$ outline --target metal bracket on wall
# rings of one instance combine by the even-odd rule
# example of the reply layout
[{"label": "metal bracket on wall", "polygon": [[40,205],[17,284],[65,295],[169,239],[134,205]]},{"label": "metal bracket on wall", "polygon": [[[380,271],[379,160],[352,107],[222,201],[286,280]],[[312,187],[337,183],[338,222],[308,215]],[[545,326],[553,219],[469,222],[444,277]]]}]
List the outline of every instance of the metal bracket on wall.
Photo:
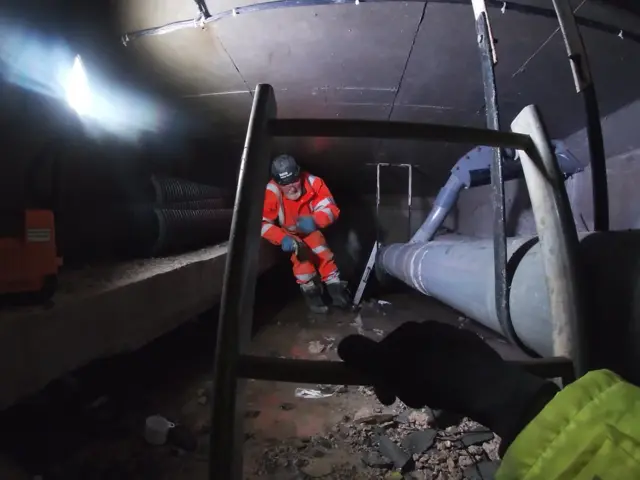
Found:
[{"label": "metal bracket on wall", "polygon": [[413,165],[409,164],[373,163],[369,163],[365,165],[376,167],[376,238],[356,292],[352,302],[353,308],[358,307],[361,301],[376,260],[377,252],[380,245],[380,216],[379,212],[380,208],[381,192],[381,167],[390,167],[407,168],[408,174],[407,200],[408,216],[408,238],[411,238],[412,232],[412,201],[413,179]]}]

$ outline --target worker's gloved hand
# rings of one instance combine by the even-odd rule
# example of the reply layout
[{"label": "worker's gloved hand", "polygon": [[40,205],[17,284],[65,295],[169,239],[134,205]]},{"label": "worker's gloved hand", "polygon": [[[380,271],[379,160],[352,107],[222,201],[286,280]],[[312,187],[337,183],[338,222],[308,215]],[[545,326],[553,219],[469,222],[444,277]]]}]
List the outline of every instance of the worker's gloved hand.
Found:
[{"label": "worker's gloved hand", "polygon": [[379,400],[386,405],[393,403],[397,397],[412,408],[428,407],[450,411],[467,416],[491,429],[503,439],[502,452],[513,441],[518,434],[539,412],[558,390],[554,384],[534,376],[515,366],[506,362],[478,336],[472,332],[434,321],[421,323],[409,322],[402,325],[379,342],[360,335],[352,335],[342,340],[338,347],[338,354],[348,365],[371,378]]},{"label": "worker's gloved hand", "polygon": [[289,236],[284,237],[284,238],[281,243],[281,247],[284,252],[294,252],[296,248],[296,243],[295,239]]},{"label": "worker's gloved hand", "polygon": [[314,232],[317,228],[316,224],[312,216],[302,216],[298,218],[296,225],[298,231],[308,234]]}]

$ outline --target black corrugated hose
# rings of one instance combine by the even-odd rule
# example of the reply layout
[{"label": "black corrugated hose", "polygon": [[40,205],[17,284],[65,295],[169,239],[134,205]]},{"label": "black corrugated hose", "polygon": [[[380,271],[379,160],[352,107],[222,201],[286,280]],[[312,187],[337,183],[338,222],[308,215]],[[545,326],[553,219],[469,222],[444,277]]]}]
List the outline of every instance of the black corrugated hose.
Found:
[{"label": "black corrugated hose", "polygon": [[229,209],[215,210],[181,210],[169,208],[156,208],[153,212],[155,216],[157,232],[156,241],[149,247],[149,254],[153,257],[190,249],[199,248],[228,240],[233,210]]},{"label": "black corrugated hose", "polygon": [[178,203],[189,202],[214,199],[229,198],[231,195],[229,191],[224,189],[175,178],[152,175],[151,182],[155,196],[155,202],[160,205],[166,205]]}]

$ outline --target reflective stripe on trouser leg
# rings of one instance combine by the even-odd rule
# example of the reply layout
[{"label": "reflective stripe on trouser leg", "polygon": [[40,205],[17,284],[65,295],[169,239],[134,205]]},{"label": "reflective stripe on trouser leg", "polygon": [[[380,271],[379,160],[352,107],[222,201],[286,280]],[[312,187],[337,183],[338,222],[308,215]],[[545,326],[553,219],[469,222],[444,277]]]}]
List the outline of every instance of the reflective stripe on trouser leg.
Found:
[{"label": "reflective stripe on trouser leg", "polygon": [[310,262],[300,262],[295,254],[291,256],[291,260],[293,265],[293,272],[295,277],[298,284],[305,284],[310,282],[314,280],[317,276],[317,272],[315,266]]},{"label": "reflective stripe on trouser leg", "polygon": [[304,238],[304,241],[314,254],[317,259],[318,271],[324,283],[332,283],[340,281],[338,268],[334,260],[334,255],[328,246],[324,237],[320,231],[316,231]]}]

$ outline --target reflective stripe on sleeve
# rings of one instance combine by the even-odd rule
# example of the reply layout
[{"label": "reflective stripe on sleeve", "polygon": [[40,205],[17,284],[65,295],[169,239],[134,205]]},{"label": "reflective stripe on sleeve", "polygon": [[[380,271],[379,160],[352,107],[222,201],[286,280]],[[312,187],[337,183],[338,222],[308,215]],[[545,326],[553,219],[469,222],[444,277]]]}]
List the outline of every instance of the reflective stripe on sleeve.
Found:
[{"label": "reflective stripe on sleeve", "polygon": [[329,197],[327,197],[316,204],[313,210],[316,211],[329,206],[330,205],[334,203],[333,198]]},{"label": "reflective stripe on sleeve", "polygon": [[262,225],[261,232],[261,236],[264,236],[274,225],[270,223],[266,223]]},{"label": "reflective stripe on sleeve", "polygon": [[309,174],[308,177],[308,181],[312,187],[314,184],[318,177],[315,176],[311,174]]},{"label": "reflective stripe on sleeve", "polygon": [[328,208],[322,208],[317,211],[325,213],[329,218],[332,223],[334,220],[334,215],[332,211]]},{"label": "reflective stripe on sleeve", "polygon": [[276,195],[278,204],[278,220],[281,227],[284,223],[284,212],[282,202],[280,189],[272,183],[268,183],[266,189],[270,191]]}]

